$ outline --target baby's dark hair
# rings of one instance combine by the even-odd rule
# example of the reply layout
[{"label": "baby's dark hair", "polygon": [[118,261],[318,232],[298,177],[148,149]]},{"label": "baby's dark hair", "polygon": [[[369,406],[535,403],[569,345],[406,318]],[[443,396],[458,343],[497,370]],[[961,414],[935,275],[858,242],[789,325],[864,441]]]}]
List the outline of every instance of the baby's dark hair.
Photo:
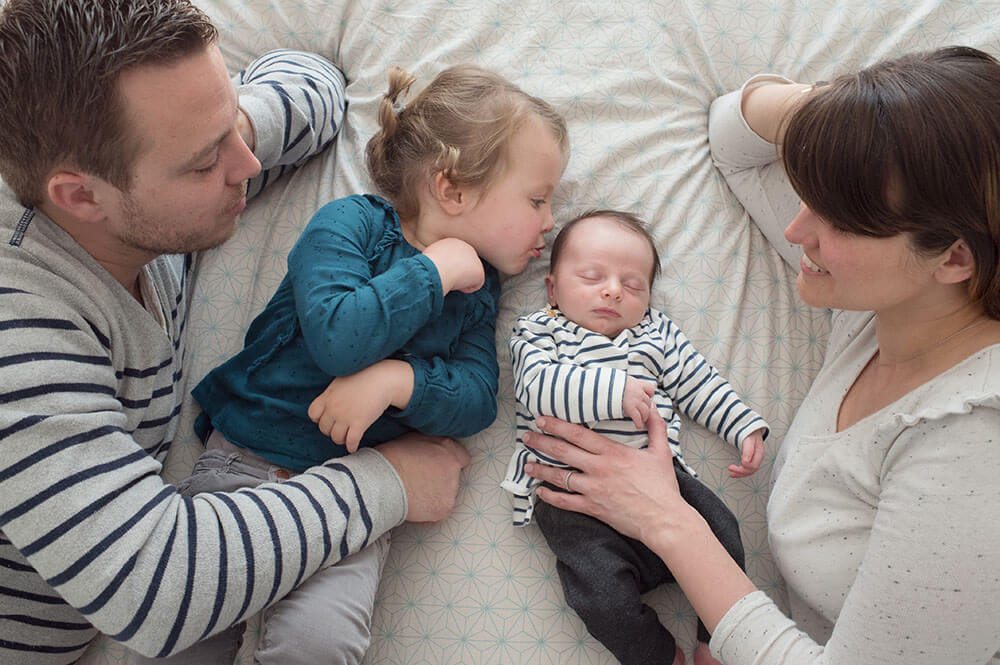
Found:
[{"label": "baby's dark hair", "polygon": [[549,274],[554,272],[563,249],[575,226],[585,220],[593,218],[606,218],[614,221],[624,228],[635,233],[645,239],[651,249],[653,260],[653,264],[650,276],[650,286],[661,271],[659,254],[654,240],[643,220],[630,212],[606,209],[591,209],[571,219],[563,225],[552,244],[550,255]]},{"label": "baby's dark hair", "polygon": [[379,130],[366,145],[366,161],[369,174],[377,190],[391,202],[401,217],[415,216],[420,210],[416,193],[419,184],[436,173],[443,173],[453,184],[477,187],[489,185],[507,166],[507,150],[513,136],[526,120],[536,116],[551,130],[563,153],[564,161],[568,159],[569,141],[565,120],[544,100],[530,95],[498,74],[472,65],[459,65],[444,70],[410,102],[403,106],[400,101],[416,81],[415,76],[397,67],[391,67],[388,72],[389,91],[381,98],[378,111]]}]

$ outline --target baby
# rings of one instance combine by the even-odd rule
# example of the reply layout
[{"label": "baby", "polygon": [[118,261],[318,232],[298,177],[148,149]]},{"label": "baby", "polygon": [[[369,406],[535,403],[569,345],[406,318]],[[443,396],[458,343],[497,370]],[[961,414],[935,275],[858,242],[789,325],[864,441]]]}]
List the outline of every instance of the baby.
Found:
[{"label": "baby", "polygon": [[[683,459],[678,443],[679,411],[742,449],[740,464],[728,467],[733,478],[754,474],[763,460],[767,423],[737,397],[736,393],[667,316],[649,306],[652,282],[659,271],[659,258],[654,243],[641,220],[627,212],[603,210],[589,212],[567,223],[552,244],[550,271],[545,278],[549,307],[519,319],[510,342],[513,363],[519,432],[536,429],[532,421],[543,414],[582,424],[628,446],[645,447],[648,442],[644,427],[652,408],[668,423],[668,435],[681,494],[705,519],[737,563],[744,564],[737,520],[717,495],[695,479],[696,474]],[[538,481],[524,474],[524,465],[529,462],[566,466],[523,445],[520,434],[502,486],[514,495],[514,525],[525,526],[535,517],[558,562],[557,569],[569,604],[583,619],[589,631],[624,664],[683,663],[684,657],[670,634],[639,596],[673,578],[661,560],[641,543],[621,535],[597,519],[534,502]],[[570,491],[573,470],[568,468],[561,490]],[[707,643],[710,636],[699,620],[698,641]]]}]

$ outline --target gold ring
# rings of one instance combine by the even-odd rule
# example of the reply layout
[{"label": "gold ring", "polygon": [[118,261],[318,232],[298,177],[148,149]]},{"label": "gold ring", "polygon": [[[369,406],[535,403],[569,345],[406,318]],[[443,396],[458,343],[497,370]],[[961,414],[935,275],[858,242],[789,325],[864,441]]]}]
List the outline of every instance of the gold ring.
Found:
[{"label": "gold ring", "polygon": [[565,476],[563,483],[564,487],[567,492],[573,492],[569,485],[571,476],[577,471],[573,470],[568,470]]}]

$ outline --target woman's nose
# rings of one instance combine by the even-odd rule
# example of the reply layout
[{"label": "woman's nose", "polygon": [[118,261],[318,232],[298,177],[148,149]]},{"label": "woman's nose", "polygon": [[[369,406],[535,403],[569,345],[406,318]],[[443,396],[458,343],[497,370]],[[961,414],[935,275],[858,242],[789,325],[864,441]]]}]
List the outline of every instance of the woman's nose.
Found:
[{"label": "woman's nose", "polygon": [[788,225],[784,232],[784,236],[789,242],[794,244],[803,245],[807,243],[811,232],[812,224],[817,219],[815,214],[809,207],[802,203],[799,212]]}]

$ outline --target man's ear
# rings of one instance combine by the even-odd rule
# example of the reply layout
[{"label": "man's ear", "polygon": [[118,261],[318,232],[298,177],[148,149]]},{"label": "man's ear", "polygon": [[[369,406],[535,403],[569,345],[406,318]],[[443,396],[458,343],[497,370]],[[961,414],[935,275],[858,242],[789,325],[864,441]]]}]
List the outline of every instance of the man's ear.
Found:
[{"label": "man's ear", "polygon": [[434,197],[445,212],[452,215],[461,213],[472,207],[475,203],[475,197],[471,188],[453,183],[447,176],[444,171],[439,171],[432,176],[431,188]]},{"label": "man's ear", "polygon": [[548,304],[552,307],[559,307],[555,297],[554,284],[554,279],[551,273],[545,276],[545,283],[546,287]]},{"label": "man's ear", "polygon": [[934,276],[941,284],[954,284],[963,282],[971,278],[975,269],[975,261],[970,249],[964,240],[958,239],[941,256]]},{"label": "man's ear", "polygon": [[52,205],[78,220],[84,222],[95,222],[104,219],[106,215],[103,205],[104,197],[100,194],[111,187],[108,183],[94,176],[77,172],[64,170],[53,173],[49,178],[47,184],[47,193]]}]

